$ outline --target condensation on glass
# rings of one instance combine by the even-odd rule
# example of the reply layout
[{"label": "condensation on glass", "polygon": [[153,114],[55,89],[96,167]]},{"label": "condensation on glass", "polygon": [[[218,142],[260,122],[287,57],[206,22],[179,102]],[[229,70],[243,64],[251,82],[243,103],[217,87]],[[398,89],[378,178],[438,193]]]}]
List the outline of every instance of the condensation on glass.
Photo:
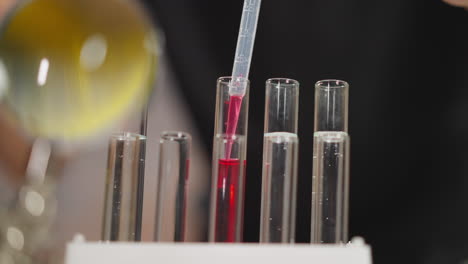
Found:
[{"label": "condensation on glass", "polygon": [[315,125],[313,157],[312,200],[311,225],[311,243],[348,243],[348,215],[349,169],[349,149],[348,120],[348,91],[349,87],[346,82],[338,80],[324,80],[316,83],[315,88]]},{"label": "condensation on glass", "polygon": [[177,131],[166,131],[161,134],[159,156],[158,182],[157,199],[155,222],[155,241],[168,242],[179,242],[186,241],[186,226],[189,173],[191,145],[191,137],[188,133]]},{"label": "condensation on glass", "polygon": [[262,188],[260,232],[260,243],[293,243],[295,240],[295,222],[297,175],[298,149],[299,140],[297,135],[299,96],[299,83],[295,80],[283,78],[278,78],[274,79],[269,79],[266,83],[266,93],[263,159]]},{"label": "condensation on glass", "polygon": [[[249,91],[248,79],[245,95],[242,97],[233,96],[229,94],[229,89],[230,77],[223,77],[218,79],[217,86],[217,93],[212,163],[212,180],[210,214],[209,237],[210,242],[242,242],[243,220],[244,196],[244,189],[246,158]],[[237,120],[233,121],[232,119],[235,114]]]},{"label": "condensation on glass", "polygon": [[138,134],[124,132],[112,135],[109,142],[107,172],[106,178],[104,208],[102,231],[101,239],[104,241],[139,241],[141,237],[142,212],[144,172],[145,166],[146,137]]}]

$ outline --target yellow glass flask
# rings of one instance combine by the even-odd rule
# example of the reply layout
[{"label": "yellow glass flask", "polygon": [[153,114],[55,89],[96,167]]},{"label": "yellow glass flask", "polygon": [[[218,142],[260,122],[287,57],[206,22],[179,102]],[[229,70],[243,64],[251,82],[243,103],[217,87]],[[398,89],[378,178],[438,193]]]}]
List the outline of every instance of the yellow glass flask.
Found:
[{"label": "yellow glass flask", "polygon": [[63,141],[74,141],[86,138],[110,128],[130,112],[143,106],[150,92],[157,62],[157,50],[156,35],[151,22],[142,9],[135,1],[118,0],[33,0],[20,3],[5,20],[0,31],[0,95],[19,121],[31,135]]}]

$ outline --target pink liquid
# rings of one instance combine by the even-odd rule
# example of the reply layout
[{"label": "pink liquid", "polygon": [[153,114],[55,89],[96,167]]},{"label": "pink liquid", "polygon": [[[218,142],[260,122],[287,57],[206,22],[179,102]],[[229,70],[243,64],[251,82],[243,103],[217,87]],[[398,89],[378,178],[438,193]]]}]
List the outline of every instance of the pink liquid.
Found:
[{"label": "pink liquid", "polygon": [[243,193],[239,192],[239,188],[243,186],[239,186],[240,168],[240,164],[238,159],[220,159],[219,162],[218,169],[216,195],[215,233],[215,242],[237,242],[241,241],[243,204]]},{"label": "pink liquid", "polygon": [[[230,138],[236,134],[237,126],[241,107],[242,103],[243,96],[237,95],[232,95],[230,97],[227,116],[226,129],[226,133],[228,137],[229,138]],[[226,152],[225,154],[228,159],[230,158],[232,149],[232,144],[233,144],[232,140],[228,140],[228,143],[226,148]]]}]

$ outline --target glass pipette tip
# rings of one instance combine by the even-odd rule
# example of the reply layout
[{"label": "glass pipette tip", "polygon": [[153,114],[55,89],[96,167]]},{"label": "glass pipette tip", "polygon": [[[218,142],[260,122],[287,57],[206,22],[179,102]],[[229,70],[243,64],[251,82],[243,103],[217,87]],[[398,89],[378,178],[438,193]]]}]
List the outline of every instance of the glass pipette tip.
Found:
[{"label": "glass pipette tip", "polygon": [[[259,11],[260,11],[261,0],[245,0],[244,3],[239,32],[233,68],[232,75],[232,79],[229,85],[229,91],[230,97],[229,104],[228,117],[226,131],[228,136],[234,136],[236,132],[240,107],[242,103],[242,99],[245,94],[252,55],[258,20]],[[226,158],[230,159],[231,150],[230,143],[226,150]]]}]

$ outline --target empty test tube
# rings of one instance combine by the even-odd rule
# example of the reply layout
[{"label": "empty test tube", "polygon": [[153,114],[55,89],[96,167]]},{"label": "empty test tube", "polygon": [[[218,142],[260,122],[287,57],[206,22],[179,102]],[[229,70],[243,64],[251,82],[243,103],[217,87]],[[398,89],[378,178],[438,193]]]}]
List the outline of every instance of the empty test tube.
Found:
[{"label": "empty test tube", "polygon": [[346,82],[337,80],[324,80],[316,83],[315,88],[315,125],[313,157],[312,201],[311,224],[311,243],[348,243],[348,201],[349,179],[349,137],[347,133],[348,129],[348,85]]},{"label": "empty test tube", "polygon": [[146,137],[138,134],[124,132],[112,135],[109,142],[105,197],[102,233],[101,239],[104,241],[139,241],[141,237],[142,197],[141,197],[143,186],[145,163]]},{"label": "empty test tube", "polygon": [[231,96],[229,92],[230,77],[218,78],[217,87],[217,93],[213,150],[211,202],[210,211],[209,242],[242,242],[243,223],[244,191],[247,139],[247,126],[249,94],[249,88],[248,81],[245,95],[243,97]]},{"label": "empty test tube", "polygon": [[299,141],[297,134],[298,119],[299,91],[299,84],[296,80],[281,78],[269,79],[266,84],[265,125],[264,132],[262,187],[260,234],[260,242],[265,243],[293,243],[295,240],[295,221],[297,178],[297,169]]},{"label": "empty test tube", "polygon": [[161,133],[159,156],[158,183],[156,215],[155,220],[155,241],[170,242],[179,242],[186,241],[186,218],[189,174],[191,143],[191,136],[187,133],[175,131],[170,131]]}]

